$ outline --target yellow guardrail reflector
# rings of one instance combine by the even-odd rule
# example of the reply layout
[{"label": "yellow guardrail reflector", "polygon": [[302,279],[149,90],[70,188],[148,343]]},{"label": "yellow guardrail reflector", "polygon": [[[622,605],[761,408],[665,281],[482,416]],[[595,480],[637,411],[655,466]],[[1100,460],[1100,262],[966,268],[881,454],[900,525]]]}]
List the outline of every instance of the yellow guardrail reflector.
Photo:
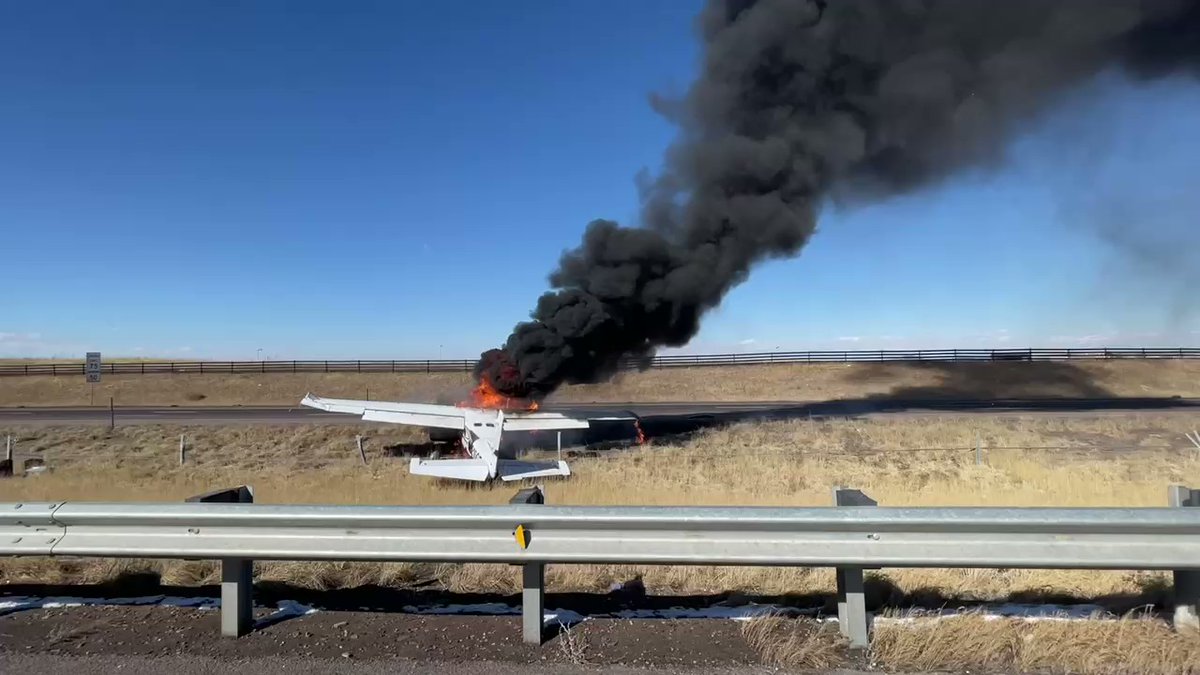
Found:
[{"label": "yellow guardrail reflector", "polygon": [[519,547],[523,550],[527,549],[530,541],[530,531],[523,525],[518,525],[513,532],[513,535]]}]

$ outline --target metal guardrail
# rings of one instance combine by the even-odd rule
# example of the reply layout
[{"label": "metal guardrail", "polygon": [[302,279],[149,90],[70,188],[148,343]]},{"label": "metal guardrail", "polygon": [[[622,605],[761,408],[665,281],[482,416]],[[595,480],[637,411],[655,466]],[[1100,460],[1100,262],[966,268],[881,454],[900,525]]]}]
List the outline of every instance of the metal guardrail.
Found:
[{"label": "metal guardrail", "polygon": [[[1200,348],[1171,347],[1166,348],[1005,349],[889,350],[769,352],[698,355],[658,355],[645,362],[630,360],[621,365],[625,369],[775,364],[865,362],[948,362],[1047,361],[1114,359],[1200,359]],[[240,374],[345,372],[368,373],[391,372],[400,373],[471,372],[476,364],[475,360],[295,360],[291,361],[219,361],[109,362],[101,365],[103,374]],[[82,363],[0,363],[0,375],[82,375],[86,365]]]},{"label": "metal guardrail", "polygon": [[[547,506],[527,498],[521,503],[501,506],[461,507],[260,505],[232,503],[0,503],[0,555],[222,559],[224,596],[244,599],[226,608],[230,617],[222,632],[237,636],[247,631],[251,560],[490,562],[523,565],[526,609],[542,607],[543,565],[566,563],[807,566],[839,567],[839,596],[859,597],[855,612],[861,611],[861,569],[878,567],[1055,568],[1173,570],[1190,596],[1180,599],[1194,618],[1200,596],[1195,579],[1200,572],[1200,509],[1180,508],[893,508],[870,506],[815,508],[709,507],[589,507]],[[541,610],[525,612],[526,640],[540,642]],[[1192,492],[1181,492],[1171,498],[1181,506],[1192,504]]]},{"label": "metal guardrail", "polygon": [[[923,567],[995,567],[1165,570],[1200,566],[1200,512],[1183,509],[876,508],[648,507],[575,507],[542,505],[395,507],[220,504],[62,503],[0,504],[0,533],[23,539],[18,542],[0,540],[0,554],[159,558],[218,558],[234,556],[264,560],[549,563]],[[527,548],[519,547],[512,534],[518,524],[531,534]]]}]

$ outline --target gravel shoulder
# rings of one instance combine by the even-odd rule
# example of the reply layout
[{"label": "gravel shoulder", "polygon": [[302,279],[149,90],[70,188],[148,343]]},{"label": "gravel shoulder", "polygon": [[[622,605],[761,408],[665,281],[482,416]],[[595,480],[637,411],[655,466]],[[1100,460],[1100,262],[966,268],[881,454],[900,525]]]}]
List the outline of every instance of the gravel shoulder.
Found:
[{"label": "gravel shoulder", "polygon": [[323,612],[295,617],[263,627],[240,639],[220,639],[218,611],[163,607],[75,607],[21,611],[0,618],[0,670],[7,672],[111,672],[111,663],[122,663],[121,672],[225,672],[233,663],[256,662],[256,672],[340,672],[352,664],[386,664],[386,672],[437,672],[429,668],[453,663],[454,674],[504,672],[519,664],[527,672],[596,672],[594,668],[607,666],[606,673],[637,673],[649,668],[702,673],[769,672],[740,633],[739,623],[726,620],[651,620],[591,619],[549,639],[541,649],[521,643],[519,616],[425,616],[364,612]]}]

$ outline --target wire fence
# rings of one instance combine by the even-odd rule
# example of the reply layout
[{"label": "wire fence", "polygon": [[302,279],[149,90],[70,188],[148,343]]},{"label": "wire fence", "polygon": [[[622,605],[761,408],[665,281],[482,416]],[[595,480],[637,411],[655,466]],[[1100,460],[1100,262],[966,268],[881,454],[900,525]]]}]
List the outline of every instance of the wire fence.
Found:
[{"label": "wire fence", "polygon": [[[779,364],[877,362],[1021,362],[1119,359],[1200,359],[1200,348],[1160,347],[1156,348],[1105,348],[1059,349],[1047,348],[1001,349],[886,350],[769,352],[692,355],[659,355],[643,360],[627,360],[621,364],[622,369],[633,370],[651,368],[731,366]],[[102,363],[100,372],[104,374],[203,374],[332,373],[422,373],[471,372],[476,364],[475,360],[302,360],[280,361],[135,361]],[[57,376],[84,375],[85,363],[0,363],[0,376],[50,375]]]}]

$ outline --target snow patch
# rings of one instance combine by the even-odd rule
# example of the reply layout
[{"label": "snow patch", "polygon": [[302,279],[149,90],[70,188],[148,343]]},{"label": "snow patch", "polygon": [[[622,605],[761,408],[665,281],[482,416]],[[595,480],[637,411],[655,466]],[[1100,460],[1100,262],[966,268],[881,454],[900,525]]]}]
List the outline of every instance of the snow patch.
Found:
[{"label": "snow patch", "polygon": [[[873,621],[885,624],[906,624],[942,621],[965,617],[980,617],[986,620],[1016,619],[1028,622],[1045,621],[1112,620],[1119,618],[1095,603],[1068,605],[1005,603],[933,610],[913,609],[889,616],[876,616]],[[587,615],[568,609],[547,610],[542,617],[545,624],[570,626],[594,618],[647,619],[720,619],[746,621],[761,617],[774,616],[793,618],[807,615],[821,622],[837,622],[836,616],[821,616],[819,609],[788,607],[771,604],[717,605],[705,607],[677,607],[657,609],[631,609]],[[15,596],[0,600],[0,615],[26,610],[97,606],[158,606],[213,610],[221,608],[220,598],[154,595],[122,598],[88,598],[68,596],[37,597]],[[401,612],[420,615],[462,615],[513,616],[521,614],[521,607],[502,603],[476,603],[437,605],[405,605]],[[291,600],[282,600],[263,621],[274,621],[317,613],[320,609]]]},{"label": "snow patch", "polygon": [[282,600],[277,603],[276,611],[262,619],[265,621],[273,621],[285,618],[289,618],[313,614],[319,612],[316,608],[291,600]]},{"label": "snow patch", "polygon": [[556,609],[544,614],[543,625],[561,625],[565,627],[570,627],[585,621],[588,617],[572,610]]},{"label": "snow patch", "polygon": [[745,621],[767,616],[792,617],[817,614],[817,609],[804,609],[774,605],[751,605],[737,606],[714,606],[699,608],[636,609],[614,612],[611,617],[627,619],[727,619]]},{"label": "snow patch", "polygon": [[505,615],[520,614],[520,609],[516,607],[502,603],[478,603],[474,604],[426,605],[421,606],[407,605],[401,609],[405,613],[423,615]]},{"label": "snow patch", "polygon": [[[936,610],[912,609],[893,616],[876,616],[874,622],[884,624],[904,624],[927,623],[970,617],[977,617],[987,621],[1015,619],[1025,622],[1058,621],[1111,621],[1120,618],[1098,605],[1092,604],[1063,605],[1049,604],[1028,604],[1006,603],[997,605],[985,605]],[[837,618],[831,615],[818,620],[837,623]]]},{"label": "snow patch", "polygon": [[217,609],[221,605],[218,598],[198,597],[193,598],[159,595],[124,598],[87,598],[68,596],[53,596],[44,598],[19,596],[0,601],[0,612],[12,612],[33,609],[46,609],[88,606],[162,606],[205,609]]}]

